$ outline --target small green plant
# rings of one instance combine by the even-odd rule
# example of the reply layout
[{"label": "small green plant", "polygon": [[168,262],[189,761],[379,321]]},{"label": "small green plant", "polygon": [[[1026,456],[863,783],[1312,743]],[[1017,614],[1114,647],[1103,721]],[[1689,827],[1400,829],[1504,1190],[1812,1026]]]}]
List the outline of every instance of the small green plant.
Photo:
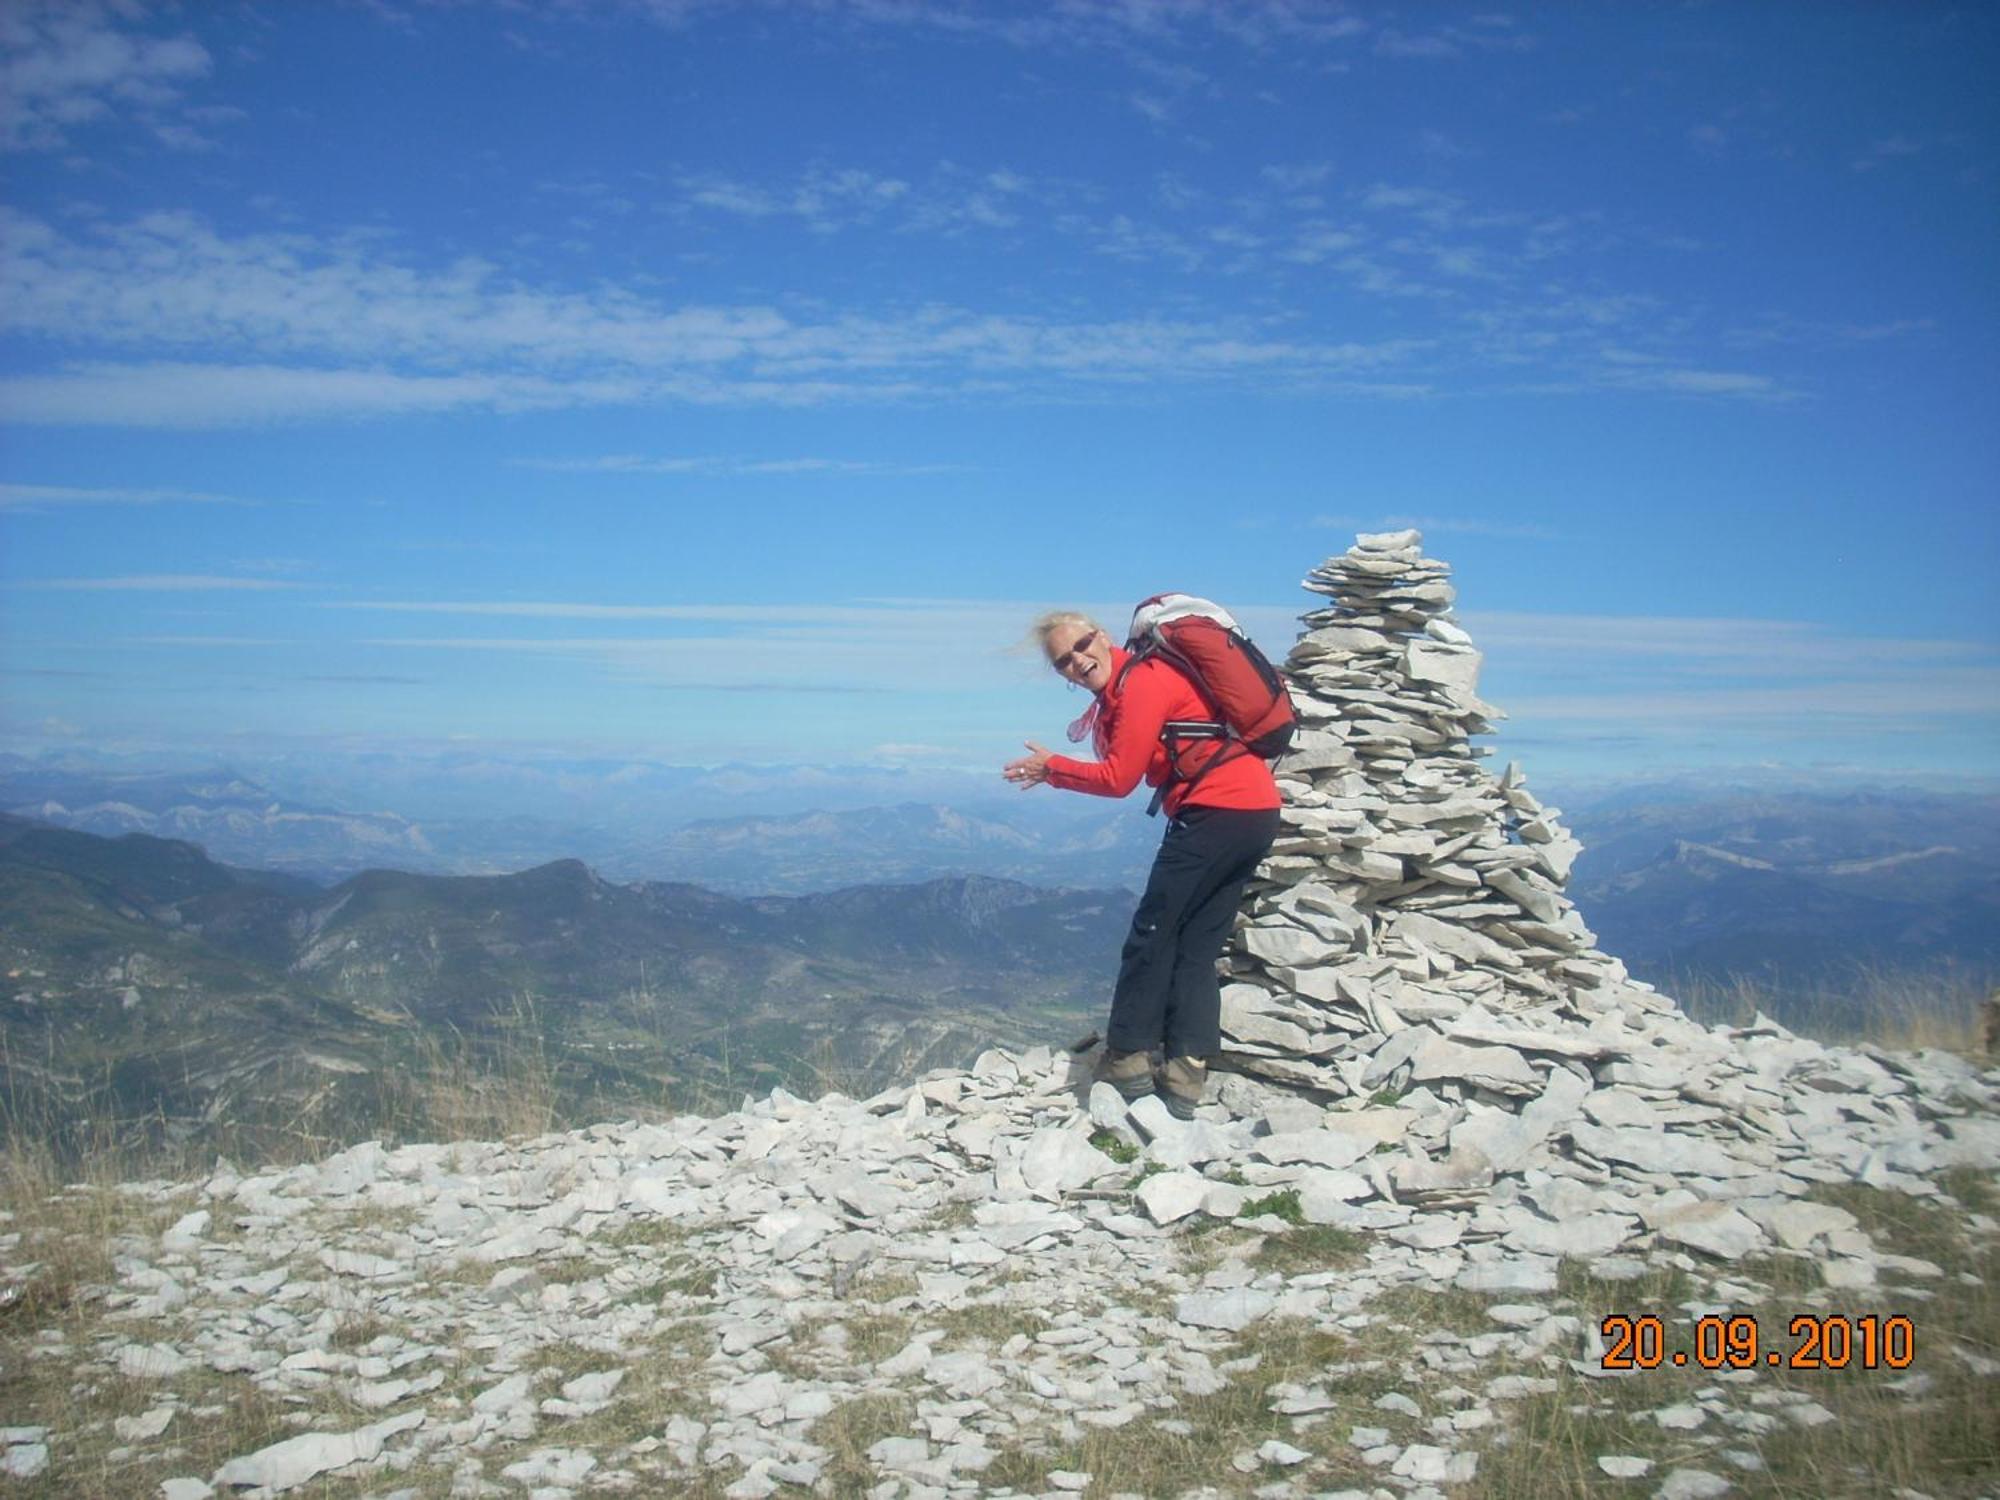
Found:
[{"label": "small green plant", "polygon": [[1245,1202],[1240,1211],[1240,1216],[1247,1218],[1265,1216],[1275,1217],[1295,1227],[1306,1223],[1302,1209],[1299,1190],[1288,1187]]},{"label": "small green plant", "polygon": [[1089,1138],[1089,1144],[1117,1163],[1128,1164],[1138,1157],[1138,1148],[1107,1129],[1098,1129]]}]

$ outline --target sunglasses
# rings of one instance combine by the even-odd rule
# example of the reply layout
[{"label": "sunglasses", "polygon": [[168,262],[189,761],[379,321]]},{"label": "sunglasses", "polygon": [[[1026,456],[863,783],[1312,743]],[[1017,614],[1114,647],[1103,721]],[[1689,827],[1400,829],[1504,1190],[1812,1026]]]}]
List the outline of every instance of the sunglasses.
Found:
[{"label": "sunglasses", "polygon": [[1067,675],[1079,665],[1080,658],[1092,647],[1101,635],[1100,631],[1093,630],[1077,641],[1068,652],[1052,660],[1052,665],[1059,673]]}]

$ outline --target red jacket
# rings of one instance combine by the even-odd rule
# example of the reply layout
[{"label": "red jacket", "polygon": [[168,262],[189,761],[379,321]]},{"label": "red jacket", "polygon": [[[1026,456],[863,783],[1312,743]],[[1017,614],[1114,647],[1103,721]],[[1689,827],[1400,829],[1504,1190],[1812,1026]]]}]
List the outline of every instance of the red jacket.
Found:
[{"label": "red jacket", "polygon": [[[1198,691],[1176,667],[1152,657],[1125,671],[1131,654],[1115,645],[1112,649],[1111,681],[1099,696],[1094,731],[1095,763],[1053,754],[1047,764],[1049,783],[1059,788],[1112,797],[1125,797],[1142,779],[1155,788],[1165,781],[1171,768],[1161,729],[1170,720],[1214,720]],[[1187,805],[1250,810],[1280,807],[1282,799],[1266,761],[1238,747],[1190,790],[1184,783],[1171,789],[1163,806],[1170,817]],[[1181,751],[1182,771],[1193,774],[1216,752],[1212,742],[1186,742]]]}]

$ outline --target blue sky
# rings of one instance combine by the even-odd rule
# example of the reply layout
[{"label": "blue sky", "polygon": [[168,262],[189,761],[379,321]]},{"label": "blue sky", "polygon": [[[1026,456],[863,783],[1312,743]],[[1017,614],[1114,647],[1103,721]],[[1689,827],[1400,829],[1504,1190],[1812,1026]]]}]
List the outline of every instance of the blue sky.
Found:
[{"label": "blue sky", "polygon": [[1306,569],[1365,529],[1414,523],[1457,572],[1463,617],[1489,655],[1483,693],[1511,712],[1497,751],[1564,776],[1751,764],[2000,772],[1995,250],[2000,22],[1991,6],[1840,4],[1381,7],[1175,0],[1006,6],[903,0],[743,3],[69,4],[0,9],[0,633],[0,744],[187,754],[399,752],[995,768],[1024,737],[1052,740],[1077,706],[1012,645],[1040,607],[1083,603],[1114,619],[1163,587],[1220,597],[1282,653]]}]

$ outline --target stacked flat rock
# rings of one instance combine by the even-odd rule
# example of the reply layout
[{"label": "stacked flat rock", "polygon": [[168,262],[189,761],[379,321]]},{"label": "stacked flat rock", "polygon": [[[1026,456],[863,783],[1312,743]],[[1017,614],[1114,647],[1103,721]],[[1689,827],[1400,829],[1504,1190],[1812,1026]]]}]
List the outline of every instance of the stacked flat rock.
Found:
[{"label": "stacked flat rock", "polygon": [[1590,1022],[1623,1011],[1672,1009],[1604,953],[1563,890],[1580,845],[1530,792],[1516,765],[1495,776],[1471,740],[1504,715],[1476,694],[1482,656],[1453,618],[1448,565],[1423,555],[1420,532],[1362,534],[1353,548],[1310,572],[1303,586],[1332,601],[1303,615],[1304,629],[1283,665],[1301,722],[1292,751],[1275,766],[1285,802],[1282,831],[1249,894],[1226,960],[1231,972],[1223,994],[1226,1059],[1234,1069],[1339,1096],[1360,1089],[1379,1051],[1415,1024],[1533,1011]]}]

